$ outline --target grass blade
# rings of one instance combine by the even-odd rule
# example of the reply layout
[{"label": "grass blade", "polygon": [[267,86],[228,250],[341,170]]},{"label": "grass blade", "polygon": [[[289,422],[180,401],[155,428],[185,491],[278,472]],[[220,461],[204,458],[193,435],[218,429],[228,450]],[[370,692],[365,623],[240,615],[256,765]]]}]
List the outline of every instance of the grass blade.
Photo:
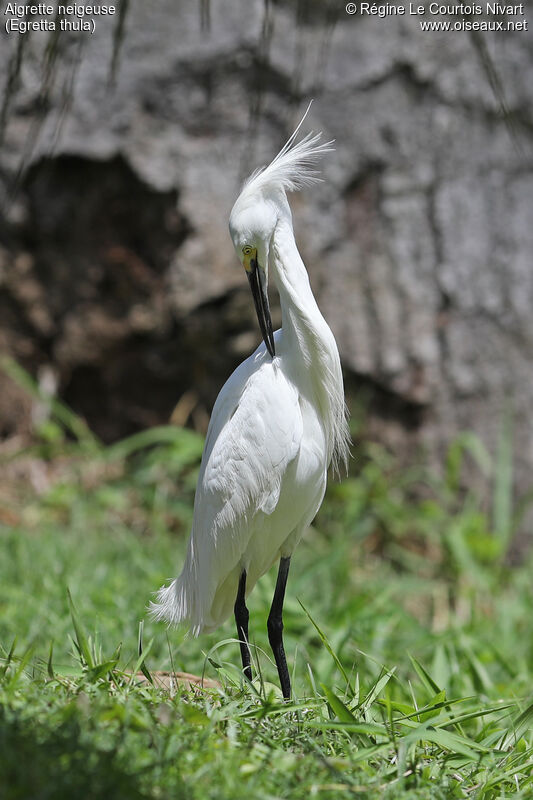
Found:
[{"label": "grass blade", "polygon": [[89,668],[94,668],[94,663],[85,631],[80,621],[71,596],[70,590],[67,587],[67,595],[70,613],[74,627],[79,653]]},{"label": "grass blade", "polygon": [[341,722],[356,723],[357,721],[353,714],[336,694],[328,688],[322,684],[323,689],[330,707]]},{"label": "grass blade", "polygon": [[17,641],[16,635],[13,640],[9,651],[4,664],[0,669],[0,678],[4,677],[6,674],[12,661]]},{"label": "grass blade", "polygon": [[386,685],[396,670],[395,666],[393,669],[385,672],[376,682],[364,701],[362,705],[363,710],[366,712],[370,707]]},{"label": "grass blade", "polygon": [[[139,624],[138,651],[139,661],[139,665],[135,671],[136,672],[140,669],[142,673],[151,684],[155,683],[154,682],[149,670],[145,663],[146,654],[143,658],[143,636],[144,622],[142,619]],[[149,646],[152,647],[153,639]]]},{"label": "grass blade", "polygon": [[138,672],[141,671],[142,673],[153,686],[153,679],[147,668],[143,670],[144,662],[150,652],[153,645],[154,640],[152,639],[149,643],[145,650],[142,652],[134,666],[130,682],[131,683],[135,680]]},{"label": "grass blade", "polygon": [[53,641],[50,642],[49,654],[47,664],[47,673],[50,679],[54,681],[55,677],[53,666]]},{"label": "grass blade", "polygon": [[533,702],[512,722],[512,727],[504,736],[501,741],[501,749],[507,749],[514,744],[527,732],[533,730]]},{"label": "grass blade", "polygon": [[439,694],[442,690],[435,682],[426,670],[415,657],[409,655],[410,660],[420,680],[427,690],[433,695]]},{"label": "grass blade", "polygon": [[117,664],[117,660],[113,659],[112,660],[96,665],[87,671],[87,675],[88,679],[92,682],[96,682],[100,678],[105,676],[114,670]]},{"label": "grass blade", "polygon": [[353,696],[353,691],[350,685],[349,678],[338,657],[334,651],[326,636],[312,617],[306,608],[299,599],[298,602],[316,630],[322,642],[331,656],[344,679],[345,680],[347,689],[350,695]]}]

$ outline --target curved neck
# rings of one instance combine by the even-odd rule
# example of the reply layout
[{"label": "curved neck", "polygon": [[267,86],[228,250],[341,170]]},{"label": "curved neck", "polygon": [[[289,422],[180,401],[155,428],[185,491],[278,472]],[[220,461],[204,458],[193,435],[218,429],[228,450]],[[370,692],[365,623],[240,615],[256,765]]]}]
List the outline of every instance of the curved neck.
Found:
[{"label": "curved neck", "polygon": [[333,454],[337,460],[345,461],[348,453],[348,434],[345,411],[342,373],[337,346],[333,335],[319,309],[310,286],[308,275],[295,243],[290,219],[282,219],[278,223],[272,238],[270,250],[271,254],[270,262],[274,279],[280,295],[282,314],[282,333],[279,354],[284,361],[300,392],[316,403],[328,444],[328,464]]},{"label": "curved neck", "polygon": [[[318,307],[311,288],[307,272],[296,245],[290,221],[282,219],[278,224],[271,240],[271,264],[273,276],[279,293],[282,313],[282,324],[283,340],[286,345],[284,349],[288,352],[295,352],[307,362],[323,355],[324,346],[331,345],[332,334]],[[333,339],[333,345],[336,352],[336,346]]]}]

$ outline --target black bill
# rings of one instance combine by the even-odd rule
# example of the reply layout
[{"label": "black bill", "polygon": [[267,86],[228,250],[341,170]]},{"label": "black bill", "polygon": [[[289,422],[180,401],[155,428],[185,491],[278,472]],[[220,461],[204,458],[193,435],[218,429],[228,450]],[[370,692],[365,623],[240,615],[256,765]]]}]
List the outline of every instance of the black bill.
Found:
[{"label": "black bill", "polygon": [[263,339],[266,347],[272,358],[275,354],[275,347],[271,317],[264,271],[258,267],[257,259],[250,259],[250,265],[251,269],[247,273],[258,319]]}]

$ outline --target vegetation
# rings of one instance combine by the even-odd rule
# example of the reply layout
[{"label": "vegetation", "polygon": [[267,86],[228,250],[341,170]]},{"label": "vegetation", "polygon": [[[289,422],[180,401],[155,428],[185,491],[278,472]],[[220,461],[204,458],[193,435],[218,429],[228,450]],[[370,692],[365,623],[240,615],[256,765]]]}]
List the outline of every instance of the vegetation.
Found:
[{"label": "vegetation", "polygon": [[[243,681],[232,621],[219,631],[196,640],[145,619],[145,609],[152,592],[177,570],[184,552],[202,440],[190,430],[156,428],[105,449],[68,410],[53,402],[34,447],[3,457],[4,501],[0,509],[0,783],[5,798],[285,798],[496,798],[533,796],[532,674],[533,634],[531,563],[509,566],[516,531],[526,507],[511,503],[510,423],[503,424],[500,448],[493,461],[474,437],[467,435],[451,445],[443,478],[400,470],[388,454],[373,444],[358,444],[351,477],[331,486],[325,505],[294,559],[285,611],[286,647],[293,672],[294,702],[283,704],[266,637],[266,620],[276,575],[265,575],[250,599],[251,627],[258,676],[252,687]],[[220,681],[219,689],[160,688],[157,670],[188,671]],[[479,493],[462,490],[464,469],[479,471]],[[139,622],[143,619],[142,653],[139,657]],[[154,683],[136,678],[142,668]]]}]

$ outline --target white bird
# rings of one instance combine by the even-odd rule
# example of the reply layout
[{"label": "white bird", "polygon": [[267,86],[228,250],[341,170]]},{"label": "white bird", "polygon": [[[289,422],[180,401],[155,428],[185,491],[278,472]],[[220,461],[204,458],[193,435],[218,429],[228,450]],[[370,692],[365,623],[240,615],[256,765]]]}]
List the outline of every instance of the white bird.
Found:
[{"label": "white bird", "polygon": [[[336,342],[316,303],[304,264],[295,243],[291,213],[286,194],[319,180],[313,166],[324,153],[331,151],[331,142],[320,143],[321,134],[309,134],[296,144],[296,137],[303,120],[270,165],[254,172],[245,184],[231,212],[229,226],[236,253],[248,276],[264,343],[234,371],[221,390],[214,407],[206,439],[195,498],[193,523],[185,564],[179,577],[161,589],[151,611],[156,618],[175,624],[187,621],[194,635],[217,628],[234,612],[245,677],[252,678],[248,631],[248,610],[244,600],[260,577],[280,558],[279,572],[267,625],[284,698],[290,698],[291,688],[282,637],[282,608],[292,552],[320,508],[326,488],[328,466],[347,461],[349,440],[340,361]],[[279,291],[282,315],[282,328],[273,334],[267,291],[269,273]]]}]

